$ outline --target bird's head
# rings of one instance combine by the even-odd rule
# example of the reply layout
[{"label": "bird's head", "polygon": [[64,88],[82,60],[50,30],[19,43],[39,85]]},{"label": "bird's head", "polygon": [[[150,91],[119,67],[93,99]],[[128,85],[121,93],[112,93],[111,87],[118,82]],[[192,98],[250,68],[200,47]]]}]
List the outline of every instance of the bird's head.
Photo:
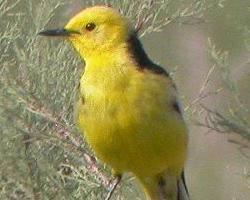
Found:
[{"label": "bird's head", "polygon": [[111,51],[118,46],[125,44],[129,36],[133,31],[133,29],[128,20],[117,11],[112,8],[103,6],[94,6],[86,9],[82,11],[75,16],[68,22],[64,28],[58,29],[48,30],[40,32],[39,35],[50,36],[54,37],[59,36],[70,40],[73,44],[77,51],[85,58],[98,55],[103,52]]}]

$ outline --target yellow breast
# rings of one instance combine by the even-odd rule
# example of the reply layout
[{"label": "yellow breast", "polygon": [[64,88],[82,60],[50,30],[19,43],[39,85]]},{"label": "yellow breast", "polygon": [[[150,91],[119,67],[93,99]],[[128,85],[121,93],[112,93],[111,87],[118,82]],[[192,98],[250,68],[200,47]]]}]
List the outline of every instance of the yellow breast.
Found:
[{"label": "yellow breast", "polygon": [[175,98],[171,80],[164,76],[151,73],[147,71],[138,71],[135,67],[126,65],[120,66],[96,68],[87,66],[85,73],[81,79],[81,93],[82,97],[78,107],[78,120],[79,126],[84,133],[87,140],[99,158],[108,164],[117,172],[129,171],[139,176],[153,175],[169,168],[177,169],[177,174],[182,168],[186,153],[186,146],[187,140],[185,126],[179,114],[174,110],[173,105]]}]

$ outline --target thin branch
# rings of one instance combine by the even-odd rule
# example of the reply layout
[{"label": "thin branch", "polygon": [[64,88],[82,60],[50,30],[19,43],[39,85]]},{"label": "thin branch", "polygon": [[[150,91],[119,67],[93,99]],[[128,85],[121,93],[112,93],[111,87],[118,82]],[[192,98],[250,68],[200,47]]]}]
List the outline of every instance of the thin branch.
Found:
[{"label": "thin branch", "polygon": [[201,104],[200,106],[206,111],[205,123],[199,122],[198,121],[197,125],[209,128],[209,129],[222,133],[228,133],[232,132],[237,133],[246,139],[249,139],[249,133],[247,127],[243,126],[236,122],[234,122],[224,116],[218,112],[216,111],[214,111]]},{"label": "thin branch", "polygon": [[40,177],[36,174],[34,174],[35,172],[33,171],[37,169],[34,169],[34,165],[36,168],[37,164],[37,163],[35,159],[31,157],[31,155],[29,151],[33,151],[29,148],[31,148],[31,137],[29,133],[28,133],[24,135],[23,139],[25,146],[25,154],[27,162],[28,171],[29,175],[32,185],[31,184],[32,189],[32,193],[34,198],[34,200],[40,200],[45,199],[42,196],[41,190],[40,192],[39,189],[36,184],[36,181],[34,181],[34,178],[37,179]]},{"label": "thin branch", "polygon": [[114,180],[112,184],[109,192],[105,199],[106,200],[110,200],[115,191],[121,180],[122,176],[120,175],[118,176],[114,179]]}]

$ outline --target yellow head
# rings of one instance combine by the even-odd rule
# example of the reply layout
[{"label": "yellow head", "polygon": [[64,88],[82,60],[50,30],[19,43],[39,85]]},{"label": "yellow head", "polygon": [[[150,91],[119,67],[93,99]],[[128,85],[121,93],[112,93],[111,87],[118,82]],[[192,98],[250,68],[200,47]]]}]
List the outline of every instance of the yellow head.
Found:
[{"label": "yellow head", "polygon": [[79,13],[70,20],[63,29],[57,29],[44,31],[38,34],[48,36],[63,36],[71,41],[76,49],[80,53],[83,58],[87,59],[88,57],[92,57],[104,52],[111,51],[118,46],[125,44],[129,36],[133,31],[133,29],[128,20],[117,11],[109,7],[101,6],[94,6],[96,7],[91,7],[84,10]]}]

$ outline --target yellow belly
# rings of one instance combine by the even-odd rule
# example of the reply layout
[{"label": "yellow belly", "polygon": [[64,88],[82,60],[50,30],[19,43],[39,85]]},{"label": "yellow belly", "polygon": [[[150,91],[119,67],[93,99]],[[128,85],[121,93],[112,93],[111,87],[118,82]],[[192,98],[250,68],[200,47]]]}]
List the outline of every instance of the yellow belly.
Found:
[{"label": "yellow belly", "polygon": [[131,172],[140,177],[152,176],[168,169],[174,173],[180,173],[184,164],[186,153],[187,138],[185,124],[179,115],[172,107],[172,96],[168,94],[168,87],[170,83],[158,75],[144,74],[139,74],[135,77],[132,77],[130,81],[119,79],[121,83],[115,82],[119,85],[112,86],[112,81],[106,86],[94,85],[88,80],[83,79],[81,84],[83,85],[81,90],[84,94],[84,102],[80,102],[78,108],[78,121],[80,129],[84,132],[85,137],[98,157],[113,168],[118,173],[126,171]]}]

